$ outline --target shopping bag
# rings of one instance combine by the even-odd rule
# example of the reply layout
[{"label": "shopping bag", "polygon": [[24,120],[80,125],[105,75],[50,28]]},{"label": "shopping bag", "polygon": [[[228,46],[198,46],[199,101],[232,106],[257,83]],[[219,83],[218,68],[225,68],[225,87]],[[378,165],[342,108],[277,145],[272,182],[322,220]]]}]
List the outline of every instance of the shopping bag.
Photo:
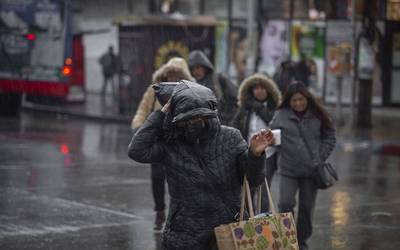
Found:
[{"label": "shopping bag", "polygon": [[[267,182],[266,180],[265,180],[271,213],[254,216],[254,212],[251,199],[249,186],[246,178],[244,179],[242,190],[242,199],[240,215],[240,221],[225,225],[220,226],[215,228],[215,233],[219,250],[299,250],[294,219],[292,213],[277,213],[274,206]],[[243,215],[245,200],[247,196],[248,210],[251,217],[247,220],[243,220]]]}]

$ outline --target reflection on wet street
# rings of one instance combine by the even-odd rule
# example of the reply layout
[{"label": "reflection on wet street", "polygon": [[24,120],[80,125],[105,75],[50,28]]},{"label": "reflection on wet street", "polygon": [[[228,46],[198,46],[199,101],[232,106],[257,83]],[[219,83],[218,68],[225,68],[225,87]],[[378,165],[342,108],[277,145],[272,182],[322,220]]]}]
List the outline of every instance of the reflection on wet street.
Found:
[{"label": "reflection on wet street", "polygon": [[[160,235],[152,232],[154,214],[149,182],[150,170],[146,165],[133,162],[127,156],[127,148],[131,135],[129,124],[91,122],[52,115],[24,114],[19,118],[0,118],[0,249],[132,249],[149,250],[160,249]],[[310,244],[310,249],[338,250],[357,249],[363,250],[400,249],[400,157],[380,154],[376,149],[393,132],[397,133],[392,140],[400,137],[397,131],[379,132],[378,135],[362,135],[348,134],[344,131],[339,134],[337,147],[330,160],[337,166],[341,181],[332,189],[319,192],[314,220],[315,228]],[[275,177],[272,188],[275,198],[277,198],[277,183],[280,179]]]}]

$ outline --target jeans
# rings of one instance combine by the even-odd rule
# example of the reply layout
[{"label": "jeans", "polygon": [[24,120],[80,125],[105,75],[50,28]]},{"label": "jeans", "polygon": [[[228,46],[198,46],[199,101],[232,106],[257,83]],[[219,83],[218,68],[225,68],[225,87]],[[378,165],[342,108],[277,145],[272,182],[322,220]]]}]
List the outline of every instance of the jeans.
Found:
[{"label": "jeans", "polygon": [[312,234],[313,227],[312,224],[316,198],[317,192],[318,190],[314,183],[312,178],[301,178],[291,177],[280,175],[280,184],[279,191],[280,189],[279,211],[282,212],[292,212],[294,216],[294,208],[296,204],[296,194],[299,189],[299,203],[297,221],[297,234],[299,245],[307,246],[307,240]]}]

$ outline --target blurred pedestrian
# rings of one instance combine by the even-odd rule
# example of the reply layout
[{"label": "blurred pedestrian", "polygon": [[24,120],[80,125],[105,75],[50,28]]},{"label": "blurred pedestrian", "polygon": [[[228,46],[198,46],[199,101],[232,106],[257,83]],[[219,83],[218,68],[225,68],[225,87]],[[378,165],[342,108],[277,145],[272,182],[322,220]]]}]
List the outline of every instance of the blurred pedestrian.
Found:
[{"label": "blurred pedestrian", "polygon": [[193,50],[189,55],[188,63],[192,74],[198,83],[203,85],[211,89],[217,97],[219,117],[222,124],[226,125],[230,124],[237,109],[237,86],[232,83],[227,77],[219,73],[215,72],[212,64],[205,54],[199,50]]},{"label": "blurred pedestrian", "polygon": [[105,95],[108,83],[110,83],[112,91],[113,97],[116,97],[117,93],[115,89],[116,88],[115,84],[114,79],[115,74],[118,73],[119,67],[119,61],[118,57],[114,52],[113,46],[109,46],[108,51],[103,54],[98,61],[102,68],[103,78],[103,83],[101,91],[102,97],[106,96]]},{"label": "blurred pedestrian", "polygon": [[289,58],[281,63],[275,72],[273,76],[273,78],[282,94],[283,95],[284,95],[288,86],[293,82],[297,80],[297,73],[294,64]]},{"label": "blurred pedestrian", "polygon": [[[298,203],[297,230],[297,234],[300,250],[308,250],[307,239],[311,236],[313,227],[312,223],[317,193],[317,188],[314,183],[313,178],[317,164],[326,160],[329,156],[334,148],[336,142],[335,131],[333,124],[324,108],[319,104],[303,83],[296,82],[289,85],[282,102],[278,108],[273,119],[270,124],[271,129],[281,129],[281,144],[278,148],[278,167],[280,175],[280,184],[279,188],[280,192],[279,208],[280,212],[290,212],[294,213],[294,208],[296,204],[296,192],[299,191]],[[306,140],[314,157],[311,157],[305,143]]]},{"label": "blurred pedestrian", "polygon": [[[246,174],[251,186],[259,185],[263,182],[265,158],[264,152],[266,147],[272,144],[273,139],[271,131],[259,132],[251,138],[249,147],[238,130],[227,126],[221,126],[218,117],[216,97],[211,90],[201,85],[187,81],[183,81],[176,86],[169,102],[159,111],[153,112],[139,129],[133,137],[129,146],[129,156],[134,160],[145,163],[152,162],[161,162],[165,163],[170,197],[170,204],[168,217],[163,236],[163,249],[187,249],[212,250],[217,248],[213,229],[219,225],[233,222],[235,216],[240,209],[240,197],[242,180]],[[175,132],[174,139],[169,141],[157,140],[163,137],[163,124],[169,121]]]},{"label": "blurred pedestrian", "polygon": [[[165,180],[164,165],[160,162],[155,162],[151,164],[151,173],[152,191],[155,207],[156,216],[153,228],[155,232],[161,232],[165,219]],[[182,80],[194,80],[190,74],[186,61],[181,58],[175,57],[170,59],[167,63],[160,67],[153,75],[153,83],[166,82],[174,82]],[[150,85],[145,92],[134,117],[131,124],[131,128],[135,131],[142,125],[150,113],[156,110],[160,110],[161,106],[157,99],[156,99],[154,90],[151,85]]]},{"label": "blurred pedestrian", "polygon": [[308,88],[310,85],[310,81],[309,79],[311,75],[310,62],[311,62],[304,53],[302,53],[301,52],[300,59],[294,66],[296,73],[296,80],[301,82]]},{"label": "blurred pedestrian", "polygon": [[[280,91],[273,80],[261,74],[254,74],[244,80],[239,89],[238,100],[239,98],[239,109],[233,120],[232,125],[240,130],[243,137],[248,141],[250,140],[253,135],[262,129],[269,129],[268,125],[272,118],[279,103],[280,105],[281,97]],[[266,175],[269,186],[272,180],[273,175],[276,169],[276,153],[267,159],[266,170]],[[262,211],[269,211],[268,200],[266,195],[263,195],[261,207]],[[262,184],[262,192],[266,194],[265,186]]]}]

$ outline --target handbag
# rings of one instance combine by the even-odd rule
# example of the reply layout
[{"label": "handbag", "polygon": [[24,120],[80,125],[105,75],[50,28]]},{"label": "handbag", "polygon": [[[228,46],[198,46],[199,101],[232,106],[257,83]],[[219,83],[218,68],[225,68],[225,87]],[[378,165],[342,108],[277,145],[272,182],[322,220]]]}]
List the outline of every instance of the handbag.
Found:
[{"label": "handbag", "polygon": [[[330,162],[322,162],[317,165],[313,178],[314,182],[318,189],[326,189],[334,185],[338,180],[338,176],[336,171]],[[305,137],[303,132],[299,126],[298,127],[299,131],[303,141],[310,156],[313,160],[313,155],[310,147]]]},{"label": "handbag", "polygon": [[[245,176],[243,183],[241,197],[240,221],[218,226],[214,230],[219,250],[250,250],[254,249],[261,250],[299,250],[298,244],[295,223],[292,213],[276,213],[266,178],[265,181],[271,211],[272,212],[255,216],[253,208],[249,185]],[[243,218],[246,196],[247,198],[247,206],[250,217],[248,220],[243,220]],[[261,191],[257,193],[261,196]],[[257,200],[261,200],[259,197]]]},{"label": "handbag", "polygon": [[316,185],[319,189],[326,189],[332,186],[337,182],[338,178],[337,174],[335,170],[332,165],[328,162],[327,162],[320,164],[317,166],[316,173],[314,177],[314,181]]}]

